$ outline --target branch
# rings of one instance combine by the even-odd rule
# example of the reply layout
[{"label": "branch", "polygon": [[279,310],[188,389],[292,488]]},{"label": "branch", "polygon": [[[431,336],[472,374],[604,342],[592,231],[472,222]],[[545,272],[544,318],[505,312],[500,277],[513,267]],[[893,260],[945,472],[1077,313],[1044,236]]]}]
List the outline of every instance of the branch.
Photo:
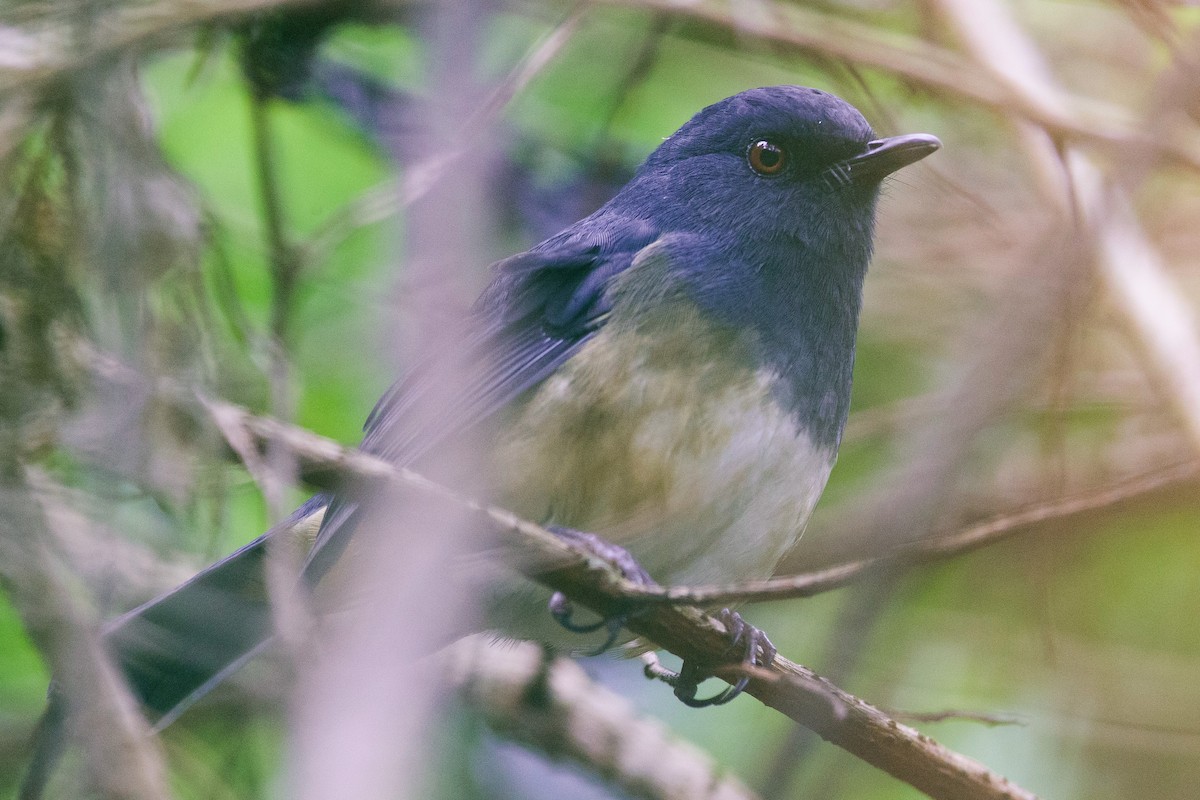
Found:
[{"label": "branch", "polygon": [[[162,379],[157,383],[163,400],[192,419],[212,415],[223,432],[242,431],[249,445],[262,449],[267,441],[277,442],[295,454],[303,480],[321,489],[338,490],[348,481],[396,483],[464,504],[498,531],[528,574],[596,609],[627,607],[630,598],[655,599],[640,587],[629,584],[600,559],[503,510],[477,504],[406,469],[396,467],[298,428],[257,416],[224,401],[197,401],[194,393],[181,384]],[[839,690],[803,668],[782,660],[770,671],[756,671],[749,692],[862,759],[940,797],[981,797],[1027,796],[976,764],[925,741],[912,729],[894,729],[887,716]],[[1043,522],[1107,507],[1200,477],[1200,462],[1190,462],[1143,474],[1104,488],[1085,492],[979,522],[951,535],[919,544],[903,557],[917,561],[948,557],[989,544]],[[727,644],[721,625],[696,610],[663,606],[638,614],[629,627],[680,656],[718,661]],[[802,595],[842,585],[866,574],[877,562],[855,562],[832,569],[778,582],[807,587]],[[131,369],[89,349],[83,359],[99,379],[126,383],[140,379]],[[720,596],[706,590],[669,589],[667,598],[707,603]],[[737,677],[738,667],[718,671],[722,677]],[[921,766],[902,766],[917,752]],[[977,796],[977,779],[992,788]],[[719,597],[742,598],[752,593],[739,591]]]},{"label": "branch", "polygon": [[89,777],[96,792],[111,800],[159,800],[168,797],[166,772],[159,746],[151,737],[135,701],[100,642],[94,613],[55,553],[43,500],[32,493],[19,466],[5,463],[0,484],[0,586],[9,595],[25,626],[56,676],[57,693],[37,731],[39,759],[32,763],[19,796],[37,796],[50,776],[50,768],[63,742],[60,722],[65,714],[70,732],[82,741]]},{"label": "branch", "polygon": [[[1200,452],[1200,334],[1192,312],[1161,257],[1142,229],[1127,193],[1118,186],[1107,186],[1101,172],[1084,153],[1070,150],[1063,162],[1069,185],[1068,199],[1084,222],[1097,254],[1097,271],[1122,314],[1128,332],[1145,353],[1148,372],[1185,427],[1195,449]],[[945,17],[956,26],[977,61],[1026,105],[1061,107],[1066,94],[1055,81],[1030,39],[998,0],[938,0]],[[1149,120],[1143,128],[1165,137]],[[1160,108],[1154,110],[1159,117],[1171,117]]]},{"label": "branch", "polygon": [[1144,355],[1143,367],[1188,433],[1194,450],[1200,453],[1200,335],[1193,310],[1161,256],[1147,236],[1135,213],[1129,197],[1118,185],[1107,185],[1098,168],[1083,154],[1072,150],[1068,163],[1075,198],[1097,247],[1098,272],[1122,317],[1126,331]]},{"label": "branch", "polygon": [[581,3],[559,24],[535,44],[490,91],[479,107],[468,112],[457,146],[411,164],[400,191],[391,183],[370,188],[327,217],[299,248],[305,263],[319,263],[350,233],[359,228],[391,218],[422,197],[443,178],[447,169],[461,161],[463,155],[481,145],[507,105],[553,62],[575,35],[587,9],[587,3]]},{"label": "branch", "polygon": [[119,53],[140,52],[173,43],[173,39],[196,27],[265,10],[290,6],[313,5],[320,0],[159,0],[147,3],[120,5],[99,15],[81,42],[71,26],[47,15],[49,20],[32,17],[24,28],[11,25],[0,26],[0,97],[18,91],[39,92],[68,74],[88,67],[98,61]]},{"label": "branch", "polygon": [[[302,479],[322,489],[336,490],[352,481],[365,489],[384,486],[413,490],[456,504],[490,527],[521,572],[600,614],[610,616],[626,611],[640,588],[626,580],[614,566],[589,551],[507,511],[470,500],[406,468],[398,467],[294,426],[258,416],[225,401],[198,398],[178,384],[161,381],[165,401],[173,401],[183,414],[207,413],[217,420],[220,430],[242,429],[262,450],[270,444],[293,453]],[[747,692],[868,763],[936,798],[950,800],[1034,797],[977,762],[948,749],[787,659],[778,657],[770,669],[751,669]],[[722,665],[728,648],[728,633],[718,621],[695,609],[655,603],[629,619],[628,629],[687,661]],[[130,380],[132,371],[98,354],[90,363],[102,377]],[[727,665],[713,667],[715,676],[733,682],[747,672],[743,666]]]},{"label": "branch", "polygon": [[877,68],[922,86],[1008,114],[1016,114],[1060,137],[1107,145],[1132,143],[1163,154],[1193,170],[1200,171],[1200,154],[1183,142],[1157,141],[1147,135],[1123,109],[1062,93],[1060,105],[1049,104],[1023,93],[954,52],[917,39],[796,5],[769,4],[767,14],[738,14],[735,6],[700,2],[683,4],[670,0],[602,0],[607,4],[641,9],[688,22],[699,31],[715,33],[722,38],[752,36],[784,50],[805,54],[816,53],[857,65]]},{"label": "branch", "polygon": [[[611,617],[627,610],[637,588],[611,564],[596,555],[502,509],[470,500],[411,471],[347,448],[304,430],[252,414],[230,403],[208,399],[203,404],[226,425],[239,425],[264,446],[269,442],[293,452],[303,477],[321,487],[334,488],[348,479],[376,487],[384,485],[415,490],[454,503],[488,525],[522,573],[602,615]],[[768,669],[752,669],[746,692],[878,768],[936,798],[954,799],[1029,798],[1034,797],[975,761],[950,750],[820,678],[810,670],[781,657]],[[718,621],[693,608],[655,605],[628,619],[628,629],[690,662],[722,665],[728,649],[728,633]],[[746,672],[741,665],[714,666],[714,675],[732,683]]]},{"label": "branch", "polygon": [[583,668],[569,658],[549,658],[543,649],[531,643],[497,643],[482,635],[462,640],[448,649],[450,680],[495,731],[558,760],[571,761],[616,786],[630,797],[655,800],[686,797],[695,800],[755,800],[758,796],[716,764],[707,753],[670,733],[660,721],[638,714],[629,700],[592,681]]}]

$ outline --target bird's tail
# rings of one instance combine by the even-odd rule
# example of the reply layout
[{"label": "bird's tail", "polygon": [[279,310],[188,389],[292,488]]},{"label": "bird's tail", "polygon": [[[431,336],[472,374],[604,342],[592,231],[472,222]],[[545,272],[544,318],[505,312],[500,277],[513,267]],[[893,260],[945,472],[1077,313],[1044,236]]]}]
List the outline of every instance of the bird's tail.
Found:
[{"label": "bird's tail", "polygon": [[201,572],[182,585],[111,622],[104,635],[112,659],[128,681],[129,687],[156,727],[164,727],[246,659],[247,655],[258,651],[271,638],[271,619],[263,567],[270,534],[266,534]]},{"label": "bird's tail", "polygon": [[[277,532],[305,527],[323,512],[328,499],[318,496],[299,508],[285,522],[203,571],[173,590],[113,620],[103,632],[110,656],[124,675],[131,690],[156,728],[162,729],[270,644],[273,630],[264,570],[268,540]],[[33,758],[20,797],[24,799],[39,797],[63,742],[64,709],[62,699],[52,686],[48,706],[35,735]]]}]

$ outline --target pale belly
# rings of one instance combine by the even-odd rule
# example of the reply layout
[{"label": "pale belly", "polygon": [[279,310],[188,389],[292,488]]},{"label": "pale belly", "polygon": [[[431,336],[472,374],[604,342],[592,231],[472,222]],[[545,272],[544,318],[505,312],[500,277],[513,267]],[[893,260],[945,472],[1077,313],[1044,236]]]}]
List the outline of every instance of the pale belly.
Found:
[{"label": "pale belly", "polygon": [[836,454],[829,448],[817,447],[773,397],[771,372],[747,367],[741,344],[684,318],[669,327],[682,335],[671,337],[665,327],[615,334],[606,329],[526,400],[505,423],[493,452],[499,502],[533,521],[591,532],[626,548],[657,581],[665,585],[699,585],[768,577],[778,562],[798,540],[828,478]]}]

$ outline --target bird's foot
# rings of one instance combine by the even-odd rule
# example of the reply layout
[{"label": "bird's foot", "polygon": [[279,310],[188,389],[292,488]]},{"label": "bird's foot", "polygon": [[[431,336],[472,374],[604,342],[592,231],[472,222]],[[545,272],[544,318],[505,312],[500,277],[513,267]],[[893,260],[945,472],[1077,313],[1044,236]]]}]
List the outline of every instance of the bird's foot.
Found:
[{"label": "bird's foot", "polygon": [[[552,526],[548,529],[564,539],[581,545],[597,555],[615,564],[626,579],[643,586],[652,587],[657,585],[649,575],[628,551],[593,534],[558,526]],[[562,592],[555,592],[550,598],[549,609],[553,617],[563,628],[574,633],[587,634],[603,629],[607,632],[605,640],[591,655],[597,655],[609,649],[616,641],[622,628],[633,611],[602,618],[595,622],[581,623],[574,620],[574,606]]]},{"label": "bird's foot", "polygon": [[[750,680],[748,676],[743,676],[734,684],[708,698],[697,698],[699,684],[711,676],[711,664],[685,661],[679,672],[674,672],[663,667],[655,659],[647,661],[645,672],[648,678],[660,680],[673,687],[675,696],[686,705],[697,708],[721,705],[729,702],[742,693]],[[717,615],[717,619],[725,626],[730,638],[730,646],[725,655],[730,656],[740,655],[740,662],[746,666],[770,667],[778,651],[765,633],[744,620],[739,613],[723,608]]]}]

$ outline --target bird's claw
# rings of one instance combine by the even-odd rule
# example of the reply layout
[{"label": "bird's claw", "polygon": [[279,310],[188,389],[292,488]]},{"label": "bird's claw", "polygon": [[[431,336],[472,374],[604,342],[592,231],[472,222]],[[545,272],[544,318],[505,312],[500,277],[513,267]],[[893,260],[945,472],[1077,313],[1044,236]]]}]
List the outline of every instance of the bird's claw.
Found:
[{"label": "bird's claw", "polygon": [[588,651],[585,655],[589,656],[600,655],[614,645],[628,617],[627,613],[603,618],[591,623],[578,623],[573,620],[574,607],[570,600],[561,592],[554,592],[550,598],[549,609],[552,616],[559,625],[570,632],[580,634],[589,634],[602,629],[607,629],[607,634],[602,644],[592,651]]},{"label": "bird's claw", "polygon": [[[750,679],[746,676],[711,697],[701,698],[696,697],[700,683],[711,676],[711,665],[686,660],[678,673],[672,672],[656,664],[648,664],[645,670],[647,677],[661,680],[673,687],[675,696],[688,707],[701,708],[725,704],[737,697],[746,688]],[[725,627],[730,637],[730,646],[725,655],[740,651],[742,664],[746,666],[770,667],[777,653],[777,649],[763,631],[746,622],[739,613],[723,608],[716,616]]]},{"label": "bird's claw", "polygon": [[[552,525],[549,530],[564,539],[580,544],[592,552],[616,565],[627,580],[648,587],[656,586],[655,582],[627,550],[611,543],[594,534]],[[573,619],[574,607],[570,600],[561,592],[556,592],[550,597],[549,610],[552,616],[560,626],[573,633],[588,634],[604,629],[608,633],[603,643],[587,655],[600,655],[615,644],[622,628],[632,612],[618,614],[587,623],[578,623]]]},{"label": "bird's claw", "polygon": [[[673,672],[656,663],[646,666],[647,676],[664,682],[673,687],[675,696],[686,705],[696,708],[723,705],[741,694],[749,683],[749,677],[745,676],[711,697],[701,698],[696,697],[700,684],[712,674],[712,664],[685,661],[679,672]],[[721,610],[716,616],[726,629],[731,642],[722,661],[739,660],[745,666],[770,667],[778,651],[763,631],[746,622],[739,613],[726,608]],[[549,601],[549,611],[557,623],[572,633],[587,634],[602,630],[607,632],[604,642],[588,655],[598,655],[613,646],[626,622],[633,612],[625,612],[586,623],[574,621],[574,604],[561,592],[554,592]],[[556,535],[582,545],[592,552],[616,565],[628,580],[646,586],[657,586],[652,578],[625,549],[610,543],[593,534],[562,527],[549,527]]]}]

